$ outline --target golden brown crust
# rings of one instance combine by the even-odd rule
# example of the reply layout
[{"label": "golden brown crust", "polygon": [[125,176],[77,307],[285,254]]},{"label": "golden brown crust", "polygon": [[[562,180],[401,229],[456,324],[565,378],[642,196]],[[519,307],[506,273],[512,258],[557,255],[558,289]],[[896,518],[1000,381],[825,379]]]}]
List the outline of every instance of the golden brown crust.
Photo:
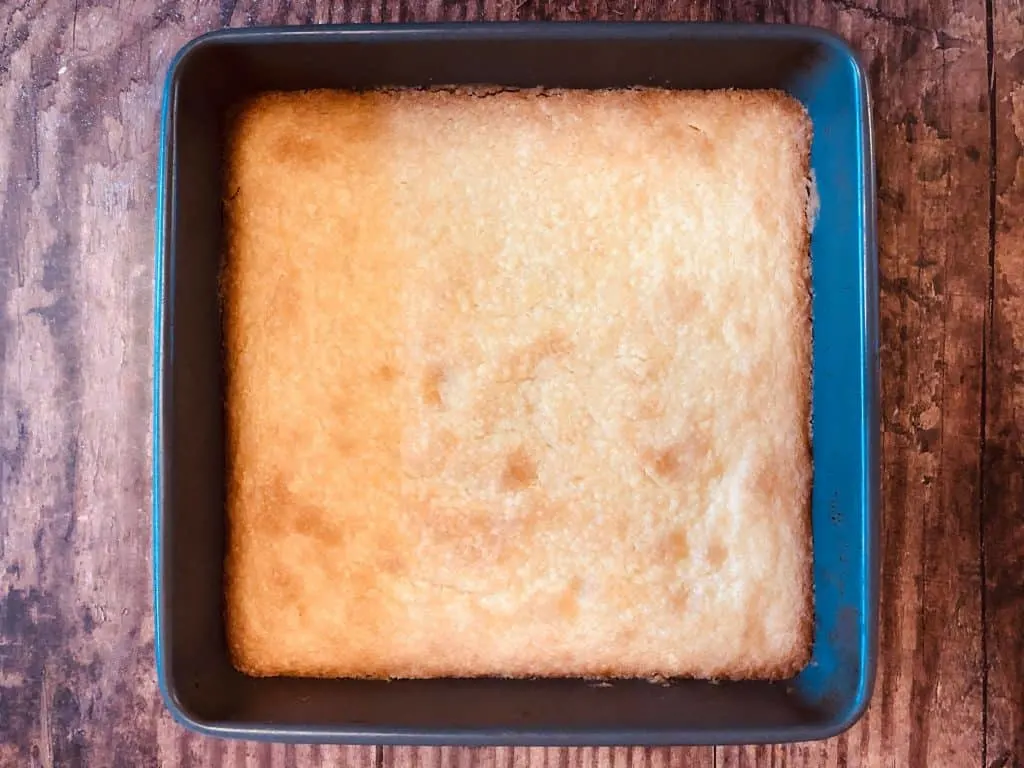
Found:
[{"label": "golden brown crust", "polygon": [[228,377],[229,474],[228,635],[235,664],[248,674],[387,677],[498,675],[786,677],[807,663],[812,629],[809,508],[810,327],[807,214],[809,122],[800,104],[778,92],[475,92],[276,93],[255,99],[237,118],[227,176],[228,264],[223,277]]}]

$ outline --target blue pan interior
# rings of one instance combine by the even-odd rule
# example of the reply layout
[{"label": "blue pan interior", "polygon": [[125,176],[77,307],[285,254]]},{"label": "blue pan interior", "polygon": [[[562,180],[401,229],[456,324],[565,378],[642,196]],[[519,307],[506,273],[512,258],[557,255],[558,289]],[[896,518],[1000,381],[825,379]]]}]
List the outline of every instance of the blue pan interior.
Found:
[{"label": "blue pan interior", "polygon": [[[287,741],[486,744],[682,744],[792,741],[827,737],[848,727],[862,712],[870,695],[875,668],[878,554],[877,266],[870,116],[865,76],[844,42],[810,28],[711,24],[519,24],[236,30],[205,35],[182,49],[169,70],[164,104],[157,219],[154,380],[154,549],[157,659],[160,686],[171,712],[190,727],[215,735]],[[228,658],[222,616],[225,521],[223,373],[218,278],[222,249],[222,160],[226,116],[237,101],[260,91],[470,83],[586,88],[652,85],[676,88],[782,88],[804,102],[815,125],[812,161],[822,204],[811,247],[814,292],[813,517],[816,628],[812,663],[792,680],[779,682],[674,681],[667,685],[623,680],[602,688],[582,680],[447,679],[393,682],[246,677],[233,669]]]}]

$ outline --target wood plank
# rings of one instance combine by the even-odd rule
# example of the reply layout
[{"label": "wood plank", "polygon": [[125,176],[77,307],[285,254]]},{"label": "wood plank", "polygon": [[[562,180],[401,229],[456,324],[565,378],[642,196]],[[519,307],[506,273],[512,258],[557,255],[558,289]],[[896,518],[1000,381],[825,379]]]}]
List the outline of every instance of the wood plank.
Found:
[{"label": "wood plank", "polygon": [[912,766],[980,763],[982,748],[981,703],[980,555],[977,500],[981,398],[981,343],[987,288],[985,253],[988,228],[982,201],[988,197],[988,124],[984,3],[979,1],[940,6],[924,3],[858,3],[834,0],[829,3],[771,5],[767,19],[806,22],[840,31],[860,53],[871,78],[878,159],[881,268],[884,546],[880,664],[873,702],[865,718],[847,734],[821,744],[719,750],[718,766],[774,765],[839,766],[850,764]]},{"label": "wood plank", "polygon": [[157,122],[163,74],[172,54],[187,40],[219,23],[217,7],[199,9],[198,3],[141,3],[119,13],[114,5],[30,2],[0,5],[0,351],[0,562],[0,765],[77,766],[222,765],[227,766],[374,765],[377,750],[228,743],[192,736],[170,721],[155,685],[149,553],[150,407],[152,248]]},{"label": "wood plank", "polygon": [[154,678],[149,564],[148,455],[151,260],[144,255],[151,241],[153,134],[147,123],[155,105],[146,81],[148,58],[137,53],[120,61],[114,54],[116,30],[92,25],[99,17],[84,12],[76,27],[74,13],[29,2],[0,9],[0,233],[0,442],[2,446],[0,537],[0,737],[5,765],[82,765],[88,760],[115,765],[114,744],[143,761],[155,759],[155,728],[160,708]]},{"label": "wood plank", "polygon": [[[468,768],[580,768],[587,766],[606,768],[708,768],[714,764],[714,748],[704,747],[658,748],[434,748],[384,747],[383,764],[389,768],[441,768],[446,765]],[[404,21],[466,20],[501,21],[655,20],[668,21],[708,20],[714,17],[710,4],[700,2],[666,5],[652,0],[427,0],[423,5],[402,8],[405,15],[398,17]],[[353,7],[352,21],[373,21],[372,4],[364,0]]]},{"label": "wood plank", "polygon": [[514,747],[484,748],[428,748],[384,747],[382,763],[389,768],[583,768],[590,765],[599,768],[710,768],[713,764],[713,750],[709,748],[524,748]]},{"label": "wood plank", "polygon": [[986,680],[986,766],[993,768],[1024,767],[1024,3],[1018,0],[994,3],[993,34],[993,81],[995,112],[995,204],[993,210],[993,298],[987,346],[985,457],[983,488],[986,644],[988,660]]}]

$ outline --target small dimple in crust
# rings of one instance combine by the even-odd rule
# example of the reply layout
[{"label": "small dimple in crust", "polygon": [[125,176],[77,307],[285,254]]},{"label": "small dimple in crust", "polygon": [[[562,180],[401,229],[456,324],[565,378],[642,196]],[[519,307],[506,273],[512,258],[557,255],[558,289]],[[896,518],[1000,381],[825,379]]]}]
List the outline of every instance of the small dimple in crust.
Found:
[{"label": "small dimple in crust", "polygon": [[705,559],[709,568],[715,570],[722,568],[726,561],[728,553],[727,545],[721,539],[717,537],[713,537],[707,548]]},{"label": "small dimple in crust", "polygon": [[524,448],[518,447],[506,457],[504,468],[501,479],[502,486],[505,490],[514,492],[523,490],[537,480],[537,466],[535,461]]},{"label": "small dimple in crust", "polygon": [[433,365],[428,367],[424,375],[422,383],[422,398],[424,403],[430,406],[439,407],[443,406],[443,401],[441,393],[441,388],[445,380],[445,371],[440,365]]}]

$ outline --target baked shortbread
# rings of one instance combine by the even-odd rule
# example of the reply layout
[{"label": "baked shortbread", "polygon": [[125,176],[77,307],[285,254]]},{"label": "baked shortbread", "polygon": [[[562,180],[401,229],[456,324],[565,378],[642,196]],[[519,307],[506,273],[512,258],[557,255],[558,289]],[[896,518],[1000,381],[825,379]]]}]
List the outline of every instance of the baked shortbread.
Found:
[{"label": "baked shortbread", "polygon": [[812,633],[809,424],[811,365],[807,202],[811,124],[799,102],[775,91],[523,91],[448,89],[267,94],[244,106],[233,125],[226,182],[227,256],[223,279],[227,372],[228,468],[227,630],[235,664],[248,674],[346,677],[547,676],[782,678],[806,665]]}]

